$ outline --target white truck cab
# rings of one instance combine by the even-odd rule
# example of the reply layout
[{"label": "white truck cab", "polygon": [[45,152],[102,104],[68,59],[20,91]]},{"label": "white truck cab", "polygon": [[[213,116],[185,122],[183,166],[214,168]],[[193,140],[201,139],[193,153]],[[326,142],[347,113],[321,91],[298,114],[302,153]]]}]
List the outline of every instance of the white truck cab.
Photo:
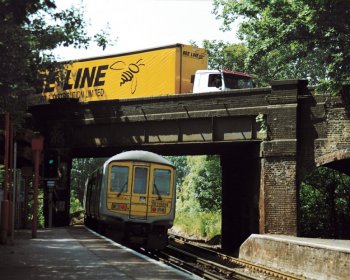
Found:
[{"label": "white truck cab", "polygon": [[220,91],[224,91],[236,89],[251,88],[255,87],[252,77],[248,74],[240,72],[225,70],[197,70],[194,77],[193,86],[193,93],[211,92]]}]

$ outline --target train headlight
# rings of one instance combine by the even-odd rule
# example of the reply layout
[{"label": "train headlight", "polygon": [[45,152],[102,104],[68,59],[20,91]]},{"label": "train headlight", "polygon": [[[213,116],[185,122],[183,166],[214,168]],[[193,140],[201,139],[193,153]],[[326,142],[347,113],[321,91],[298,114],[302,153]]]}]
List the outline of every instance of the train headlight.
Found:
[{"label": "train headlight", "polygon": [[166,213],[166,211],[165,207],[152,207],[151,210],[152,213],[164,213],[162,214]]}]

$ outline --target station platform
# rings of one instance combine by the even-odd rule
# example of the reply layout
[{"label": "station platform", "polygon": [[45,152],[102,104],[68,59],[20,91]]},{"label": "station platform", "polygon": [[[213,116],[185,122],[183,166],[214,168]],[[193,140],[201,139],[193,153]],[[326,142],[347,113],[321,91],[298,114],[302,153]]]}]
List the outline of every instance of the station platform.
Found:
[{"label": "station platform", "polygon": [[252,234],[241,246],[239,252],[239,258],[261,265],[304,277],[305,279],[326,280],[350,280],[350,240],[337,240],[310,238],[303,238],[290,236],[266,234]]},{"label": "station platform", "polygon": [[105,280],[118,279],[122,280],[127,279],[201,279],[197,277],[174,269],[159,262],[153,260],[93,232],[82,226],[75,226],[71,227],[38,230],[37,239],[31,239],[31,231],[27,230],[16,231],[13,245],[0,245],[0,280],[38,280],[43,279],[47,280],[66,279],[92,280],[101,279]]}]

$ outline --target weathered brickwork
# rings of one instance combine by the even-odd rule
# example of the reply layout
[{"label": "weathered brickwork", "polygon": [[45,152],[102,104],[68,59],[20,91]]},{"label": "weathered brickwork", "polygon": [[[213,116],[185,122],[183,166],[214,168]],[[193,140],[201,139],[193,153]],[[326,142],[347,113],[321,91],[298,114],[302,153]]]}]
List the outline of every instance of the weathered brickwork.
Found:
[{"label": "weathered brickwork", "polygon": [[260,233],[271,233],[295,235],[297,222],[295,213],[297,212],[296,205],[296,161],[288,157],[281,157],[277,158],[273,157],[262,159],[261,163],[262,167],[260,197],[261,199],[260,212],[264,214],[260,217],[265,219],[260,222]]},{"label": "weathered brickwork", "polygon": [[[261,173],[260,196],[260,233],[273,233],[293,235],[298,235],[297,211],[298,187],[305,176],[317,166],[326,165],[350,173],[350,168],[346,161],[350,159],[350,109],[349,102],[342,95],[336,96],[313,96],[306,87],[306,83],[295,81],[293,92],[293,81],[283,88],[283,84],[277,84],[278,90],[272,83],[272,93],[281,97],[274,97],[275,103],[270,109],[267,116],[268,140],[261,143]],[[296,98],[292,99],[294,94]]]},{"label": "weathered brickwork", "polygon": [[272,84],[272,93],[280,98],[275,98],[275,104],[270,107],[269,114],[267,118],[268,136],[269,141],[261,142],[261,169],[260,200],[259,206],[260,212],[260,233],[269,233],[295,235],[297,234],[297,151],[297,120],[298,116],[297,103],[298,91],[300,87],[299,81],[291,81],[287,84]]},{"label": "weathered brickwork", "polygon": [[332,157],[332,154],[334,154],[334,160],[341,159],[343,158],[339,158],[339,154],[345,154],[349,153],[350,143],[350,123],[349,112],[347,108],[343,107],[338,108],[340,101],[338,98],[333,98],[338,100],[328,103],[326,109],[326,122],[327,126],[326,133],[326,140],[323,146],[319,146],[319,148],[315,150],[315,159],[316,165],[320,165],[328,162],[322,162],[322,158],[325,159],[325,156]]},{"label": "weathered brickwork", "polygon": [[[301,105],[300,115],[303,120],[299,125],[299,129],[298,146],[299,144],[298,156],[300,160],[298,166],[300,180],[315,167],[327,164],[331,164],[350,159],[350,117],[349,102],[340,95],[338,96],[317,96],[313,98],[310,97],[309,101],[304,101]],[[344,172],[350,172],[346,170],[340,170]]]}]

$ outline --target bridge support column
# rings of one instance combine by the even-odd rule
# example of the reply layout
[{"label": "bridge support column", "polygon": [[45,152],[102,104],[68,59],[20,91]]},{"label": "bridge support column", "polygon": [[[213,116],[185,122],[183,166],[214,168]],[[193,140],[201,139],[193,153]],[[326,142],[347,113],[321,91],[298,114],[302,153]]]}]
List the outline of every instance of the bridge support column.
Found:
[{"label": "bridge support column", "polygon": [[297,205],[298,185],[297,181],[298,175],[297,162],[298,140],[298,97],[307,92],[307,81],[303,80],[287,80],[285,81],[272,81],[271,86],[272,90],[266,112],[267,114],[266,124],[268,135],[268,140],[261,143],[260,151],[261,157],[261,172],[260,195],[259,210],[260,214],[259,233],[267,233],[291,235],[297,235]]},{"label": "bridge support column", "polygon": [[260,196],[259,209],[260,215],[259,232],[263,234],[268,233],[274,234],[297,235],[297,194],[296,167],[296,161],[294,157],[266,157],[261,159],[261,173]]},{"label": "bridge support column", "polygon": [[258,233],[259,213],[258,207],[259,195],[259,161],[258,154],[249,157],[245,154],[235,153],[221,155],[222,175],[222,249],[226,252],[233,252],[238,249],[241,244],[253,233]]}]

